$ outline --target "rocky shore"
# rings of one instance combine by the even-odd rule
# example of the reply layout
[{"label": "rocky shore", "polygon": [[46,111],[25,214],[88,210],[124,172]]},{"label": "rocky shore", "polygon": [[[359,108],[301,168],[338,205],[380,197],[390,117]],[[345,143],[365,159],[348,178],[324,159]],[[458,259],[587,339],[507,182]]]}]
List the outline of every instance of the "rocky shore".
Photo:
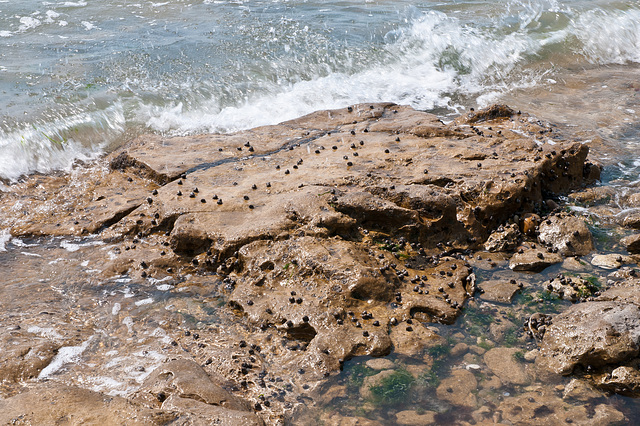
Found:
[{"label": "rocky shore", "polygon": [[[585,195],[599,178],[600,168],[588,160],[588,147],[551,125],[502,105],[470,112],[446,124],[433,115],[390,103],[353,105],[339,110],[321,111],[288,122],[227,135],[182,137],[142,136],[95,164],[79,165],[69,173],[29,177],[0,194],[1,227],[23,241],[71,241],[94,268],[75,279],[103,294],[94,298],[76,295],[70,303],[61,282],[48,293],[32,283],[22,302],[0,292],[3,320],[0,378],[3,384],[0,419],[4,423],[102,422],[108,424],[280,424],[313,408],[346,398],[346,390],[330,382],[355,357],[373,357],[359,394],[365,400],[376,401],[376,386],[391,379],[411,384],[420,375],[408,367],[422,362],[432,366],[441,347],[468,358],[464,368],[455,368],[430,392],[447,407],[462,407],[466,417],[455,421],[472,424],[497,421],[557,424],[569,418],[582,425],[622,422],[625,414],[602,402],[590,410],[568,402],[553,391],[558,375],[575,377],[574,387],[589,388],[596,399],[611,393],[636,396],[640,393],[640,300],[635,270],[622,265],[637,264],[638,236],[623,239],[628,252],[592,258],[595,267],[612,267],[616,274],[604,286],[579,275],[560,274],[546,282],[535,273],[554,265],[581,270],[580,258],[594,254],[594,239],[585,219],[560,208],[557,196],[571,192]],[[522,358],[514,347],[451,346],[441,331],[481,301],[506,306],[529,287],[574,304],[558,315],[536,312],[526,318],[518,333],[538,346]],[[87,366],[43,374],[67,348],[79,348],[97,359],[141,353],[148,366],[126,378],[131,385],[117,396],[108,396],[81,375],[110,369],[87,360]],[[141,290],[166,286],[172,297],[161,308],[140,298],[129,313],[106,297],[134,285]],[[473,360],[481,359],[494,380],[491,388],[524,390],[511,398],[491,399],[476,392],[480,382]],[[407,410],[395,414],[397,424],[443,423],[442,412]],[[329,424],[376,424],[375,420],[322,413],[315,417]],[[60,273],[53,262],[44,265],[54,283]],[[487,279],[487,271],[503,265],[504,271]],[[386,356],[410,366],[399,369]],[[550,386],[532,386],[534,378]]]}]

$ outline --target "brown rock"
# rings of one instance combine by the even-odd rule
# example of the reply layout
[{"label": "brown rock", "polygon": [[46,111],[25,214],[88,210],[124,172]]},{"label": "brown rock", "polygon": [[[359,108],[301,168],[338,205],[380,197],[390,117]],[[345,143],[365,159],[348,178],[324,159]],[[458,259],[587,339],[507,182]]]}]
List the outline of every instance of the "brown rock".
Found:
[{"label": "brown rock", "polygon": [[515,348],[510,348],[499,347],[489,350],[484,356],[484,360],[487,366],[503,383],[508,384],[523,385],[529,383],[531,379],[526,371],[524,364],[517,360],[515,356],[519,349]]},{"label": "brown rock", "polygon": [[510,224],[497,230],[490,235],[488,239],[484,244],[485,250],[492,252],[501,251],[510,251],[514,249],[519,245],[521,238],[520,230],[516,224]]},{"label": "brown rock", "polygon": [[598,375],[594,378],[595,384],[598,388],[608,391],[617,393],[628,396],[636,397],[640,395],[640,372],[635,368],[627,366],[621,366],[612,370],[610,373]]},{"label": "brown rock", "polygon": [[570,423],[584,425],[616,424],[625,420],[625,415],[608,404],[600,404],[594,407],[592,412],[585,406],[569,406],[560,398],[550,393],[534,392],[527,392],[513,397],[505,398],[503,402],[499,405],[497,410],[501,413],[502,422],[508,422],[512,424],[531,424],[533,418],[536,425],[554,425]]},{"label": "brown rock", "polygon": [[456,406],[475,408],[477,404],[477,399],[474,393],[477,389],[477,381],[474,375],[469,371],[462,369],[452,370],[451,376],[441,381],[436,391],[437,397],[442,400],[446,401]]},{"label": "brown rock", "polygon": [[366,366],[374,370],[385,370],[392,369],[396,366],[395,365],[390,359],[382,358],[375,358],[371,359],[366,362]]},{"label": "brown rock", "polygon": [[370,388],[380,385],[383,380],[391,376],[395,373],[395,370],[384,370],[372,376],[368,376],[364,378],[363,384],[360,388],[360,396],[364,399],[372,399],[373,395]]},{"label": "brown rock", "polygon": [[[411,326],[404,322],[391,329],[390,337],[393,343],[394,351],[396,353],[411,357],[420,354],[426,348],[440,344],[444,341],[440,336],[430,329],[425,327],[421,324],[414,321]],[[411,327],[411,331],[407,331],[407,327]]]},{"label": "brown rock", "polygon": [[[214,383],[209,375],[196,363],[190,360],[178,359],[164,364],[157,368],[146,380],[137,394],[140,400],[157,402],[174,394],[179,400],[173,400],[172,404],[186,404],[178,401],[184,398],[193,399],[210,406],[217,406],[232,410],[250,411],[249,404],[241,399],[233,395],[218,384]],[[162,394],[164,398],[158,398]],[[225,379],[219,378],[222,382]]]},{"label": "brown rock", "polygon": [[526,271],[539,272],[554,264],[562,262],[562,256],[556,253],[550,253],[537,247],[536,249],[527,249],[522,253],[517,253],[513,255],[509,262],[509,268],[515,271]]},{"label": "brown rock", "polygon": [[192,397],[183,397],[173,394],[166,399],[162,404],[162,408],[169,412],[182,414],[189,419],[189,424],[204,426],[214,424],[233,426],[237,425],[258,426],[263,426],[264,422],[253,412],[235,410],[215,405],[208,404]]},{"label": "brown rock", "polygon": [[500,280],[490,280],[481,282],[480,287],[484,292],[480,297],[485,300],[495,302],[508,304],[512,302],[514,296],[519,289],[517,285]]},{"label": "brown rock", "polygon": [[633,263],[633,258],[624,255],[612,253],[611,254],[597,255],[593,256],[591,263],[593,265],[605,269],[615,269],[620,268],[623,264]]},{"label": "brown rock", "polygon": [[622,305],[630,303],[640,306],[640,279],[627,279],[619,285],[609,288],[595,299],[599,301],[614,301]]},{"label": "brown rock", "polygon": [[149,409],[118,396],[107,396],[96,392],[50,382],[44,384],[40,384],[18,395],[0,401],[0,423],[5,424],[26,424],[49,425],[58,424],[62,421],[68,424],[99,424],[107,426],[113,426],[125,424],[132,425],[145,425],[166,424],[175,420],[177,416],[173,413]]},{"label": "brown rock", "polygon": [[567,399],[581,401],[585,402],[594,399],[600,398],[604,396],[602,392],[598,390],[583,380],[577,379],[573,379],[563,388],[563,399]]},{"label": "brown rock", "polygon": [[581,256],[589,254],[594,248],[592,237],[584,219],[562,213],[561,214],[551,215],[542,221],[538,229],[539,233],[538,240],[543,244],[551,246],[564,256]]},{"label": "brown rock", "polygon": [[536,214],[532,213],[528,213],[523,216],[521,224],[521,229],[523,234],[530,236],[534,236],[541,221],[541,218]]},{"label": "brown rock", "polygon": [[631,212],[623,218],[622,223],[623,226],[635,229],[640,229],[640,213],[638,212]]},{"label": "brown rock", "polygon": [[587,188],[581,191],[575,192],[568,195],[569,199],[575,202],[589,206],[592,206],[598,204],[608,204],[616,195],[616,190],[609,186],[598,186],[591,188]]},{"label": "brown rock", "polygon": [[583,303],[571,306],[563,313],[553,318],[553,324],[548,327],[541,345],[539,354],[536,359],[536,366],[546,371],[564,375],[570,374],[576,366],[589,367],[601,367],[607,365],[615,365],[637,356],[640,351],[640,307],[630,304],[622,305],[615,302],[604,302]]},{"label": "brown rock", "polygon": [[404,410],[396,413],[396,423],[399,425],[415,426],[428,425],[436,424],[435,416],[437,413],[433,411],[426,411],[421,414],[413,410]]},{"label": "brown rock", "polygon": [[640,234],[635,234],[622,238],[620,242],[626,248],[629,253],[637,254],[640,253]]}]

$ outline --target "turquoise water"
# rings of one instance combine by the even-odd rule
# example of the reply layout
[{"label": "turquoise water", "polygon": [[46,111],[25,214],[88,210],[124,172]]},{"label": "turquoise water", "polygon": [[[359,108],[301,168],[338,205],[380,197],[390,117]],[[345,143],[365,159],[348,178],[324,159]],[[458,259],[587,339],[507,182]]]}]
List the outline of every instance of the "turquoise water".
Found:
[{"label": "turquoise water", "polygon": [[640,63],[640,8],[635,1],[476,0],[454,1],[257,1],[169,0],[129,2],[124,0],[82,1],[0,0],[0,178],[11,181],[27,173],[68,167],[75,159],[87,160],[120,145],[143,132],[178,134],[230,131],[279,122],[316,110],[367,101],[392,101],[447,115],[495,101],[506,93],[546,85],[577,68]]}]

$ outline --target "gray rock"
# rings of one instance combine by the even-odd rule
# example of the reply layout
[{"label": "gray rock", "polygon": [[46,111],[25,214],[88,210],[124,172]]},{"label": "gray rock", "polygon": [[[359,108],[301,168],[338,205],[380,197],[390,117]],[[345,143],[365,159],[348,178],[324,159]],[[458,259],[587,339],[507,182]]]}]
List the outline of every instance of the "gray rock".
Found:
[{"label": "gray rock", "polygon": [[608,365],[615,365],[637,356],[640,350],[640,307],[630,304],[622,305],[615,302],[588,302],[581,304],[573,305],[563,313],[555,317],[552,324],[547,329],[542,342],[536,364],[541,370],[563,375],[569,375],[577,365],[597,367]]},{"label": "gray rock", "polygon": [[505,227],[494,232],[490,235],[484,246],[486,250],[491,252],[504,251],[509,251],[515,249],[519,244],[521,237],[520,230],[516,224],[506,225]]},{"label": "gray rock", "polygon": [[584,219],[566,214],[563,213],[550,216],[541,222],[538,228],[539,232],[538,240],[543,244],[550,245],[564,256],[585,255],[593,251],[594,247],[591,233],[588,228]]}]

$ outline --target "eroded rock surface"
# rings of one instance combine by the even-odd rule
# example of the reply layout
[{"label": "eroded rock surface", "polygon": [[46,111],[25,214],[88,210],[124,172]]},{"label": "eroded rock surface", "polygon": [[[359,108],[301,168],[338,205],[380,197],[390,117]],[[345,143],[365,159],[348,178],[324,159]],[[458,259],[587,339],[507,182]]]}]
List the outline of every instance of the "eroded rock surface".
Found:
[{"label": "eroded rock surface", "polygon": [[[379,103],[319,112],[284,123],[231,134],[174,138],[144,135],[92,167],[78,167],[70,174],[32,177],[3,193],[0,225],[16,236],[74,236],[92,234],[99,243],[110,245],[96,274],[104,277],[123,276],[143,285],[166,281],[188,291],[203,291],[207,286],[220,285],[223,303],[215,308],[237,313],[238,325],[223,331],[199,321],[202,337],[168,331],[165,352],[185,357],[160,366],[129,402],[142,415],[179,416],[195,423],[214,418],[223,423],[279,422],[297,404],[302,404],[324,379],[354,356],[384,356],[393,351],[403,357],[423,357],[425,350],[444,341],[426,322],[453,324],[475,289],[475,277],[462,251],[480,248],[493,232],[488,250],[510,250],[522,238],[513,219],[517,213],[529,221],[523,234],[534,236],[541,217],[530,213],[542,208],[544,198],[578,187],[597,174],[585,163],[588,147],[551,135],[555,143],[545,143],[539,135],[545,125],[501,105],[468,114],[445,126],[436,116],[395,104]],[[455,405],[476,408],[475,377],[467,370],[455,370],[449,384],[438,387],[438,397]],[[512,258],[513,270],[536,270],[563,260],[560,254],[532,248]],[[55,347],[40,365],[23,362],[11,381],[35,376],[51,358]],[[170,307],[188,319],[197,308],[181,299]],[[116,326],[139,338],[131,321]],[[34,394],[21,394],[8,400],[13,403]],[[23,347],[14,356],[28,357]],[[402,421],[415,421],[406,412]]]},{"label": "eroded rock surface", "polygon": [[637,356],[640,350],[640,308],[633,304],[622,305],[615,302],[604,301],[602,302],[590,302],[574,305],[553,319],[553,324],[547,327],[536,362],[537,366],[555,373],[565,375],[570,374],[578,365],[586,369],[590,367],[601,367],[607,365],[616,365]]}]

